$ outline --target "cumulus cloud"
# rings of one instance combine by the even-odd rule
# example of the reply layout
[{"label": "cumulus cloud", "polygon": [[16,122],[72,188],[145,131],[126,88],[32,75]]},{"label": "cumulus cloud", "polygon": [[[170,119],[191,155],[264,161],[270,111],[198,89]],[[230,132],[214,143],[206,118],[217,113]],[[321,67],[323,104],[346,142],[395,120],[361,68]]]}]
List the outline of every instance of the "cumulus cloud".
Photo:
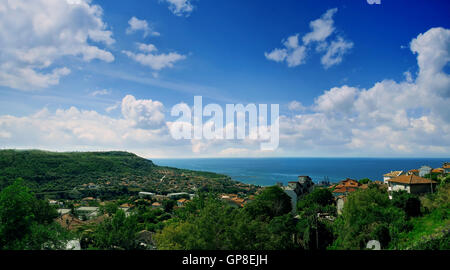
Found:
[{"label": "cumulus cloud", "polygon": [[304,63],[304,59],[306,55],[306,46],[300,46],[298,40],[298,34],[289,37],[283,42],[284,48],[278,48],[269,53],[265,52],[265,57],[269,60],[280,62],[286,61],[287,65],[290,67],[295,67],[300,65]]},{"label": "cumulus cloud", "polygon": [[174,15],[179,16],[189,16],[192,12],[194,10],[194,6],[191,4],[191,0],[165,0],[169,5],[169,9]]},{"label": "cumulus cloud", "polygon": [[128,22],[129,26],[126,30],[127,35],[128,34],[132,34],[138,31],[143,31],[143,36],[146,37],[150,35],[151,36],[160,36],[160,33],[155,31],[151,28],[146,20],[141,20],[135,17],[132,17]]},{"label": "cumulus cloud", "polygon": [[2,147],[15,148],[40,148],[52,150],[108,150],[119,149],[141,153],[147,156],[151,154],[164,156],[164,152],[160,147],[164,145],[164,151],[168,151],[172,143],[164,118],[163,109],[163,104],[157,101],[137,99],[133,96],[129,95],[124,98],[119,106],[122,110],[122,115],[116,118],[101,114],[91,110],[81,110],[75,107],[71,107],[67,109],[59,109],[53,112],[45,108],[32,115],[20,117],[5,115],[0,116],[0,143]]},{"label": "cumulus cloud", "polygon": [[310,27],[312,31],[308,33],[303,37],[303,41],[305,45],[306,45],[312,42],[321,42],[326,40],[335,30],[333,16],[337,13],[338,9],[334,8],[330,9],[318,19],[310,22]]},{"label": "cumulus cloud", "polygon": [[140,44],[138,49],[142,51],[141,53],[135,53],[125,50],[121,52],[128,56],[135,61],[156,71],[159,71],[165,68],[172,68],[176,62],[186,59],[186,56],[175,52],[165,53],[156,54],[157,49],[154,45],[150,44]]},{"label": "cumulus cloud", "polygon": [[449,62],[450,44],[450,30],[442,28],[432,28],[425,33],[421,34],[411,42],[411,51],[417,54],[417,60],[419,67],[419,72],[415,81],[410,75],[403,81],[384,80],[376,83],[369,89],[362,89],[348,86],[334,87],[315,99],[313,106],[313,113],[298,114],[293,117],[283,116],[280,121],[281,127],[281,145],[287,149],[309,149],[316,153],[322,151],[339,155],[361,153],[365,155],[428,155],[445,154],[450,151],[450,126],[449,122],[450,110],[450,99],[448,95],[450,88],[449,76],[444,69]]},{"label": "cumulus cloud", "polygon": [[[269,154],[283,155],[386,156],[426,156],[447,155],[450,151],[450,84],[449,75],[445,69],[450,61],[450,30],[442,28],[433,28],[413,39],[410,46],[412,53],[416,54],[419,71],[416,77],[408,77],[401,81],[383,80],[366,89],[345,85],[331,88],[316,98],[307,110],[302,110],[305,106],[296,100],[288,105],[290,110],[297,113],[280,116],[280,149]],[[259,150],[259,141],[245,140],[173,140],[169,131],[179,125],[184,125],[191,129],[192,125],[186,122],[180,123],[166,121],[164,115],[164,105],[158,101],[137,99],[129,94],[115,107],[122,110],[117,118],[94,111],[82,110],[74,107],[53,112],[43,109],[35,114],[21,117],[6,115],[0,116],[0,146],[5,147],[30,148],[42,148],[52,150],[100,150],[123,149],[147,156],[191,156],[193,152],[200,156],[213,156],[217,155],[230,156],[264,156]],[[286,46],[295,47],[295,39],[291,39]]]},{"label": "cumulus cloud", "polygon": [[338,37],[337,40],[331,42],[331,43],[326,50],[326,54],[322,57],[321,62],[326,69],[330,68],[331,66],[336,65],[342,62],[343,58],[344,55],[354,46],[353,42],[347,41],[342,38],[343,37]]},{"label": "cumulus cloud", "polygon": [[288,105],[288,109],[291,111],[301,111],[306,109],[306,108],[301,102],[297,101],[293,100],[295,101],[291,101]]},{"label": "cumulus cloud", "polygon": [[353,105],[358,93],[358,89],[352,87],[344,86],[342,87],[336,87],[326,92],[315,100],[315,104],[314,108],[316,111],[325,113],[330,112],[337,113],[335,112],[343,113],[341,112],[348,113],[353,107]]},{"label": "cumulus cloud", "polygon": [[58,84],[61,77],[68,75],[71,70],[67,67],[54,67],[55,61],[65,56],[74,56],[81,57],[85,62],[97,59],[108,62],[114,61],[114,56],[109,52],[91,43],[102,43],[109,46],[116,41],[112,38],[112,33],[102,19],[103,12],[100,6],[92,4],[87,0],[80,0],[76,1],[70,0],[20,0],[14,1],[0,0],[0,46],[1,50],[0,57],[0,85],[22,90],[33,90],[47,87]]},{"label": "cumulus cloud", "polygon": [[151,44],[149,44],[137,43],[138,47],[140,51],[149,53],[152,52],[157,51],[157,49],[155,45]]},{"label": "cumulus cloud", "polygon": [[159,128],[165,124],[164,118],[164,107],[162,103],[158,101],[146,100],[137,100],[133,95],[127,95],[122,101],[121,107],[122,109],[122,114],[125,119],[132,121],[134,126],[149,129],[155,128]]},{"label": "cumulus cloud", "polygon": [[325,69],[327,69],[342,62],[344,55],[354,46],[353,42],[346,40],[340,36],[336,37],[336,39],[330,42],[326,41],[335,31],[333,16],[338,11],[337,7],[329,10],[318,19],[311,22],[310,23],[311,32],[304,35],[302,39],[302,44],[299,43],[299,34],[293,35],[282,41],[283,47],[274,49],[270,52],[265,52],[266,59],[277,62],[285,62],[290,67],[295,67],[306,63],[305,59],[310,48],[310,47],[315,46],[317,52],[324,52],[321,62]]}]

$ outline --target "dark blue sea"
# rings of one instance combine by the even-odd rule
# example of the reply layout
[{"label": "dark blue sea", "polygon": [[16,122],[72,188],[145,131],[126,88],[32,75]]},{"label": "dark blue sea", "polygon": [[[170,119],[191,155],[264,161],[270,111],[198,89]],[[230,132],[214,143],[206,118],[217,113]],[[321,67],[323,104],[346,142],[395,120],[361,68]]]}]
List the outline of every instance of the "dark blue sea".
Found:
[{"label": "dark blue sea", "polygon": [[299,175],[309,175],[315,182],[322,181],[326,176],[332,182],[336,182],[348,178],[357,179],[368,178],[372,180],[383,180],[383,174],[390,172],[392,170],[408,170],[418,168],[423,165],[427,165],[433,168],[437,168],[442,167],[443,162],[448,162],[450,159],[440,158],[209,158],[205,159],[153,159],[154,163],[158,165],[201,171],[206,171],[225,174],[238,181],[263,186],[273,185],[279,182],[286,183],[290,181],[296,181]]}]

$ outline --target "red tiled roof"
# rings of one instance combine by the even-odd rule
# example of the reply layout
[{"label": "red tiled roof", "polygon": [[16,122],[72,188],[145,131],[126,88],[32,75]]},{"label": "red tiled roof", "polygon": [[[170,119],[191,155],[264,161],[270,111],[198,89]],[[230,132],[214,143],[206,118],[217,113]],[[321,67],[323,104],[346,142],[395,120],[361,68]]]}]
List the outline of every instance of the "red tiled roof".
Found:
[{"label": "red tiled roof", "polygon": [[333,193],[348,193],[356,191],[356,190],[357,189],[348,187],[344,187],[342,188],[338,188],[334,190],[333,189]]},{"label": "red tiled roof", "polygon": [[415,184],[429,184],[433,183],[436,184],[437,182],[430,179],[425,178],[417,176],[413,174],[411,175],[404,175],[388,180],[388,182],[400,183],[405,184],[410,184],[408,185]]}]

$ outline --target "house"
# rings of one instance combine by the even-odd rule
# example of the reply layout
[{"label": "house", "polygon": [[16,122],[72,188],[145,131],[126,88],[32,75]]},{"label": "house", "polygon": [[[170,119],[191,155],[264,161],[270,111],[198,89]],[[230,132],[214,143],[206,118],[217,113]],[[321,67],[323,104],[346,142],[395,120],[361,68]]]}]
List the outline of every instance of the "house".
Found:
[{"label": "house", "polygon": [[83,225],[83,222],[74,216],[70,214],[65,214],[54,220],[58,223],[64,228],[71,230]]},{"label": "house", "polygon": [[125,203],[119,206],[122,208],[129,208],[127,209],[132,208],[134,207],[134,205],[127,203]]},{"label": "house", "polygon": [[444,172],[445,172],[443,168],[436,168],[432,170],[431,173],[438,174],[444,174]]},{"label": "house", "polygon": [[71,209],[57,209],[58,214],[61,216],[67,214],[71,212]]},{"label": "house", "polygon": [[350,193],[355,191],[361,187],[361,185],[358,181],[351,179],[347,178],[347,179],[340,182],[336,185],[331,187],[332,188],[334,188],[332,192],[334,197],[345,196],[346,196]]},{"label": "house", "polygon": [[404,171],[390,171],[392,172],[383,175],[383,180],[385,185],[386,184],[388,183],[387,181],[393,178],[400,176],[403,172]]},{"label": "house", "polygon": [[450,164],[449,162],[445,162],[443,165],[444,173],[450,173]]},{"label": "house", "polygon": [[238,207],[243,207],[245,202],[245,199],[239,198],[237,194],[223,194],[221,197],[221,199],[227,201],[231,206]]},{"label": "house", "polygon": [[151,198],[156,195],[156,194],[148,192],[139,192],[138,195],[140,198]]},{"label": "house", "polygon": [[407,174],[408,175],[413,175],[413,174],[418,176],[419,174],[419,170],[415,169],[411,169],[413,170],[409,170]]},{"label": "house", "polygon": [[50,205],[59,205],[59,206],[63,205],[63,203],[55,200],[50,200],[48,201]]},{"label": "house", "polygon": [[297,207],[296,207],[298,199],[303,196],[311,192],[314,187],[314,184],[309,176],[299,176],[297,182],[289,182],[287,186],[281,186],[281,187],[287,195],[291,198],[292,212],[295,215],[297,211]]},{"label": "house", "polygon": [[414,175],[404,175],[388,180],[388,190],[389,198],[392,199],[393,192],[403,190],[409,193],[418,195],[433,192],[436,186],[437,182],[429,179]]},{"label": "house", "polygon": [[431,167],[425,165],[420,168],[419,169],[419,177],[424,177],[426,175],[431,173],[432,169]]},{"label": "house", "polygon": [[78,215],[82,215],[86,216],[87,219],[92,219],[97,217],[99,213],[99,207],[80,207],[76,209]]},{"label": "house", "polygon": [[187,193],[185,192],[182,192],[178,193],[173,193],[167,194],[167,197],[171,199],[178,198],[176,197],[191,196]]},{"label": "house", "polygon": [[154,202],[152,205],[152,208],[162,208],[162,204],[158,202]]},{"label": "house", "polygon": [[178,207],[182,207],[188,202],[190,201],[184,198],[181,199],[177,200],[177,203]]}]

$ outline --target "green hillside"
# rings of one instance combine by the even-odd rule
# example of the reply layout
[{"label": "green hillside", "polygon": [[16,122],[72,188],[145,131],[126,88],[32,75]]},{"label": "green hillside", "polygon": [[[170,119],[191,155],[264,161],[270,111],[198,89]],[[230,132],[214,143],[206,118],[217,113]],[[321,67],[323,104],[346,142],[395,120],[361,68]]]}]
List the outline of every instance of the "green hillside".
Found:
[{"label": "green hillside", "polygon": [[227,176],[213,173],[199,172],[157,166],[151,161],[126,152],[82,152],[60,153],[32,150],[0,150],[0,190],[13,182],[14,179],[23,178],[27,186],[37,193],[63,191],[75,189],[84,190],[90,182],[95,184],[95,190],[112,190],[120,188],[134,191],[134,192],[142,190],[161,193],[176,192],[194,192],[200,190],[224,192],[228,191],[239,192],[247,192],[253,187],[233,181]]}]

